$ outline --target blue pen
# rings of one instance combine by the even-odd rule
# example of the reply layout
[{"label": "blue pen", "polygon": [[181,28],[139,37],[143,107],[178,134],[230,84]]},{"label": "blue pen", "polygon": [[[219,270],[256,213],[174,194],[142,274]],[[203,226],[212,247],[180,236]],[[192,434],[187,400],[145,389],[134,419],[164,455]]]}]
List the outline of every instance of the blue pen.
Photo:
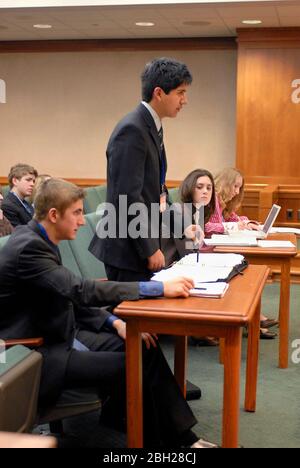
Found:
[{"label": "blue pen", "polygon": [[207,290],[207,288],[197,287],[196,287],[192,289],[201,290]]}]

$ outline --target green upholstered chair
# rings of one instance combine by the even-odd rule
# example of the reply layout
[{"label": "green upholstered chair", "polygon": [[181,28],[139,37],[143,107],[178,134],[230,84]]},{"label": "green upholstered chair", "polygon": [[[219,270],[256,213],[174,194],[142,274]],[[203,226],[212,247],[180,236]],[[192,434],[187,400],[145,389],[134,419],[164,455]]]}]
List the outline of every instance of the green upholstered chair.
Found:
[{"label": "green upholstered chair", "polygon": [[86,215],[85,216],[86,222],[91,226],[93,233],[95,233],[97,225],[101,218],[101,215],[97,212],[92,212],[94,213],[90,213]]},{"label": "green upholstered chair", "polygon": [[0,237],[0,249],[1,251],[1,247],[2,249],[8,240],[10,236],[3,236],[5,237]]},{"label": "green upholstered chair", "polygon": [[0,358],[0,431],[17,432],[27,432],[31,430],[35,422],[37,413],[37,406],[42,360],[42,354],[23,346],[14,346],[1,353]]},{"label": "green upholstered chair", "polygon": [[76,258],[75,258],[69,241],[65,240],[60,242],[59,247],[63,265],[71,271],[77,276],[82,277],[82,274],[78,265]]},{"label": "green upholstered chair", "polygon": [[179,190],[176,186],[176,188],[172,188],[168,190],[169,195],[169,199],[170,203],[173,203],[180,202],[179,194]]},{"label": "green upholstered chair", "polygon": [[30,432],[34,426],[49,423],[51,432],[56,433],[63,433],[63,429],[62,420],[70,417],[95,411],[101,407],[101,401],[95,389],[87,388],[75,388],[64,390],[55,404],[45,407],[38,407],[38,398],[42,361],[42,355],[36,351],[22,345],[15,345],[5,351],[5,363],[2,363],[4,354],[0,353],[0,431],[17,432]]},{"label": "green upholstered chair", "polygon": [[5,185],[3,186],[2,187],[2,192],[4,198],[7,194],[8,194],[10,190],[10,186],[9,185]]},{"label": "green upholstered chair", "polygon": [[102,262],[97,259],[90,253],[88,249],[91,241],[95,232],[91,225],[91,223],[87,220],[85,226],[81,227],[77,234],[76,239],[69,242],[72,252],[81,273],[82,278],[89,279],[102,279],[106,278],[106,274],[104,266]]},{"label": "green upholstered chair", "polygon": [[85,190],[84,209],[85,214],[95,212],[100,204],[106,201],[106,191],[107,189],[105,185],[102,186],[90,187]]}]

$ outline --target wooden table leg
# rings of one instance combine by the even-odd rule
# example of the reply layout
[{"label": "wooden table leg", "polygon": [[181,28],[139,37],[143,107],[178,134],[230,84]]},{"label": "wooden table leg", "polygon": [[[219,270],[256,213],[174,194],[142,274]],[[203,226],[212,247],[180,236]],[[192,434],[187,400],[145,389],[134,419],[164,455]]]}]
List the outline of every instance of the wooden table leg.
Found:
[{"label": "wooden table leg", "polygon": [[126,368],[127,390],[127,432],[128,448],[143,448],[143,403],[142,360],[142,352],[141,335],[137,328],[136,324],[132,321],[128,321],[127,324],[126,349]]},{"label": "wooden table leg", "polygon": [[245,410],[251,412],[255,412],[256,408],[256,393],[257,389],[258,369],[259,344],[260,322],[261,304],[261,300],[258,305],[254,316],[252,320],[248,325],[248,338],[247,359],[246,382],[245,405]]},{"label": "wooden table leg", "polygon": [[238,444],[240,399],[240,378],[241,356],[241,352],[242,332],[240,328],[234,327],[227,330],[225,341],[224,358],[224,375],[223,420],[223,435],[222,440],[223,448],[237,448]]},{"label": "wooden table leg", "polygon": [[187,353],[187,336],[175,336],[175,344],[174,367],[174,371],[175,377],[178,383],[185,398],[186,398],[186,375]]},{"label": "wooden table leg", "polygon": [[287,259],[282,262],[281,271],[280,303],[279,322],[279,368],[285,369],[288,368],[289,360],[289,326],[290,304],[290,259]]}]

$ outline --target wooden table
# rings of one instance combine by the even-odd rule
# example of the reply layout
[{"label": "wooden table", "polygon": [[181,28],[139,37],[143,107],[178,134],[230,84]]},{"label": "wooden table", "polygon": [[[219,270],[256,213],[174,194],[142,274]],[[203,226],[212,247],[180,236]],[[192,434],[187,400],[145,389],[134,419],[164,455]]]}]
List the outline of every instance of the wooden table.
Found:
[{"label": "wooden table", "polygon": [[280,297],[279,316],[279,367],[283,369],[288,368],[289,360],[289,327],[290,305],[290,279],[291,259],[297,255],[297,240],[295,234],[273,234],[268,237],[268,240],[281,240],[290,241],[296,246],[293,248],[275,248],[219,246],[214,248],[214,252],[219,253],[236,253],[244,255],[247,260],[252,264],[261,265],[276,266],[280,265],[281,271]]},{"label": "wooden table", "polygon": [[115,313],[127,322],[126,358],[127,374],[127,407],[128,447],[133,448],[141,448],[143,443],[142,388],[142,368],[141,333],[145,332],[177,335],[175,367],[175,375],[185,395],[187,344],[186,335],[205,336],[216,336],[224,339],[224,382],[223,405],[223,447],[232,448],[238,447],[240,392],[240,378],[242,327],[248,324],[248,345],[245,408],[248,411],[255,411],[258,362],[260,309],[261,294],[268,276],[269,270],[266,266],[251,266],[245,272],[232,280],[229,288],[223,299],[209,299],[191,297],[186,299],[152,299],[124,302],[115,309]]},{"label": "wooden table", "polygon": [[51,436],[43,436],[39,435],[18,433],[4,432],[0,432],[0,448],[56,448],[57,444],[56,438]]}]

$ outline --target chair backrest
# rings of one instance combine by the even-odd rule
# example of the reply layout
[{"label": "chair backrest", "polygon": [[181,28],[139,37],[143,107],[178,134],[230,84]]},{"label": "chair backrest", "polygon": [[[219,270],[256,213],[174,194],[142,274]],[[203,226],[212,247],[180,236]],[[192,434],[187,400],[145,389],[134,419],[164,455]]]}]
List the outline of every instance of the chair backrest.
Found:
[{"label": "chair backrest", "polygon": [[74,256],[73,251],[70,245],[70,242],[66,240],[59,242],[59,248],[62,259],[62,264],[77,276],[82,277],[82,274],[76,259]]},{"label": "chair backrest", "polygon": [[169,198],[170,203],[173,203],[180,202],[179,194],[179,190],[176,186],[176,188],[172,188],[168,190]]},{"label": "chair backrest", "polygon": [[106,274],[104,266],[102,262],[98,260],[95,256],[90,253],[88,249],[91,241],[94,235],[95,230],[92,227],[92,222],[93,216],[91,219],[86,221],[86,223],[78,232],[75,240],[69,241],[69,244],[81,274],[82,278],[87,279],[101,279],[106,278]]},{"label": "chair backrest", "polygon": [[10,187],[9,185],[6,185],[2,186],[2,191],[3,197],[7,197],[6,196],[9,192],[10,191]]},{"label": "chair backrest", "polygon": [[10,236],[3,236],[5,237],[0,237],[0,250],[2,249],[8,240]]},{"label": "chair backrest", "polygon": [[86,221],[91,227],[93,232],[95,234],[97,225],[101,218],[101,215],[97,212],[92,212],[94,213],[90,213],[86,215],[85,216]]},{"label": "chair backrest", "polygon": [[107,189],[106,184],[102,186],[90,187],[85,190],[84,209],[85,214],[95,212],[100,204],[106,201],[106,195]]},{"label": "chair backrest", "polygon": [[42,357],[40,353],[19,345],[6,350],[4,363],[3,354],[0,363],[0,431],[17,432],[27,432],[31,430],[35,422],[37,411],[37,405],[41,371]]},{"label": "chair backrest", "polygon": [[71,417],[99,410],[101,407],[101,401],[97,393],[95,388],[73,388],[71,389],[67,389],[63,391],[55,405],[50,406],[43,408],[39,408],[38,416],[36,422],[39,425],[55,422]]}]

